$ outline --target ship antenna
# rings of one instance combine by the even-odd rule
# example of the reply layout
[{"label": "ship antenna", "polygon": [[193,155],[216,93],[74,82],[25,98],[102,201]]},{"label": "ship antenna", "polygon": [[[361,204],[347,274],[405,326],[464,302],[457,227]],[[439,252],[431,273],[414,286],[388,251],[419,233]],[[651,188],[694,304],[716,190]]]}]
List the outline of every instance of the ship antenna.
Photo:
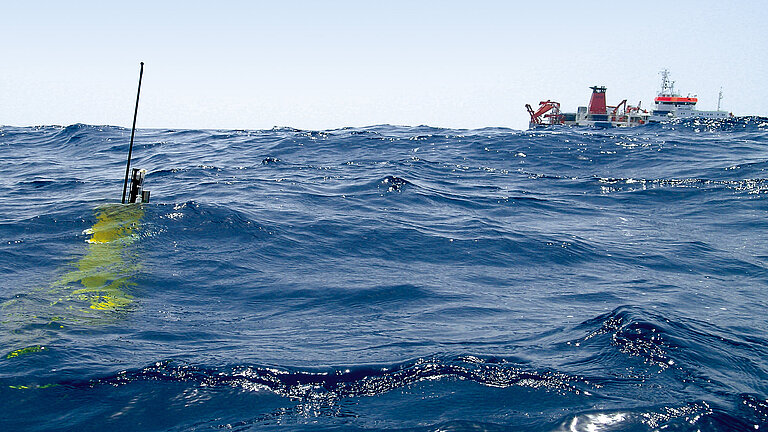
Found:
[{"label": "ship antenna", "polygon": [[660,71],[661,77],[662,75],[662,80],[661,93],[664,94],[667,90],[669,86],[669,82],[668,78],[669,74],[669,70],[665,68]]},{"label": "ship antenna", "polygon": [[721,86],[719,93],[718,100],[717,111],[720,111],[722,98],[723,98],[723,90]]},{"label": "ship antenna", "polygon": [[143,68],[144,64],[142,61],[140,64],[140,71],[138,87],[132,128],[128,155],[124,182],[124,186],[122,195],[122,199],[121,203],[125,204],[126,193],[127,187],[128,177],[131,160],[132,150],[134,139],[136,124],[140,93],[143,74]]}]

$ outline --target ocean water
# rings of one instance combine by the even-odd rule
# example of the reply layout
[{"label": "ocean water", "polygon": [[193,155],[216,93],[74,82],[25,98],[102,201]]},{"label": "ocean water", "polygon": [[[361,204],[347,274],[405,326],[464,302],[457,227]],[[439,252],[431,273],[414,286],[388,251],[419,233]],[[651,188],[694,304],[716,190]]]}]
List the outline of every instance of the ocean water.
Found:
[{"label": "ocean water", "polygon": [[755,431],[768,426],[768,118],[749,117],[723,121],[686,121],[622,130],[566,128],[526,131],[497,128],[462,130],[387,125],[322,131],[277,128],[270,130],[138,130],[132,166],[146,169],[151,203],[119,206],[130,130],[109,126],[0,127],[0,430],[153,431],[243,430],[591,431]]}]

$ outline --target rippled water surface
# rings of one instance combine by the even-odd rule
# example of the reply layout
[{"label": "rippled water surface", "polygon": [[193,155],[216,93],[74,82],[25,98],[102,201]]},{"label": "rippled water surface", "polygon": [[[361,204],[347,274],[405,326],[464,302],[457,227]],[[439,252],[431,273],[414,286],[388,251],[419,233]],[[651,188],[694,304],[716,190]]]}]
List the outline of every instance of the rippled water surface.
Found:
[{"label": "rippled water surface", "polygon": [[311,131],[282,128],[259,131],[199,130],[138,130],[132,166],[147,169],[148,205],[119,205],[130,130],[108,126],[0,127],[0,430],[339,430],[685,431],[764,430],[768,422],[768,119],[741,118],[719,122],[691,121],[620,130],[568,129],[521,131],[502,129],[461,130],[390,126]]}]

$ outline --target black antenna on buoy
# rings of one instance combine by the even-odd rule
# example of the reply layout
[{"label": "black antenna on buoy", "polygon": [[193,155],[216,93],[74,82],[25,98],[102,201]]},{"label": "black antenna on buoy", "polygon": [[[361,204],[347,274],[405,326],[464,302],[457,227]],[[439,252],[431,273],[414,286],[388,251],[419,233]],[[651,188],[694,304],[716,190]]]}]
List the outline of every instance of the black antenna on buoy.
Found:
[{"label": "black antenna on buoy", "polygon": [[[134,140],[137,116],[141,86],[143,74],[143,69],[144,63],[140,62],[140,71],[136,102],[132,128],[127,162],[121,203],[125,205],[126,192],[131,161],[132,149]],[[141,197],[142,202],[148,202],[149,196],[149,191],[143,191],[143,183],[145,172],[144,170],[134,169],[132,180],[131,194],[129,197],[129,202],[132,203],[136,202],[137,194]],[[144,199],[146,195],[146,200]]]}]

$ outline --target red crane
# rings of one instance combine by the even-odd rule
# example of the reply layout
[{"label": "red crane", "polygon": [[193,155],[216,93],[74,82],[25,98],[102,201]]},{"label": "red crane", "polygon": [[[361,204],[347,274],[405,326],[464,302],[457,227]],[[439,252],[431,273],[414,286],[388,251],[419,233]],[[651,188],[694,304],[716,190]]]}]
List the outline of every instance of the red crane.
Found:
[{"label": "red crane", "polygon": [[[611,115],[611,121],[626,121],[626,115],[628,111],[627,99],[625,99],[613,108]],[[624,109],[621,111],[621,115],[617,116],[621,107]]]},{"label": "red crane", "polygon": [[[531,125],[552,124],[557,124],[562,123],[562,119],[560,115],[560,104],[557,102],[548,100],[546,101],[541,101],[538,110],[534,112],[534,111],[530,104],[525,105],[531,117]],[[543,121],[546,120],[546,123]]]},{"label": "red crane", "polygon": [[613,107],[612,116],[616,116],[617,113],[619,113],[619,108],[624,107],[624,111],[622,111],[622,113],[626,112],[628,107],[627,106],[627,99],[624,99],[624,100],[617,105],[618,106]]}]

